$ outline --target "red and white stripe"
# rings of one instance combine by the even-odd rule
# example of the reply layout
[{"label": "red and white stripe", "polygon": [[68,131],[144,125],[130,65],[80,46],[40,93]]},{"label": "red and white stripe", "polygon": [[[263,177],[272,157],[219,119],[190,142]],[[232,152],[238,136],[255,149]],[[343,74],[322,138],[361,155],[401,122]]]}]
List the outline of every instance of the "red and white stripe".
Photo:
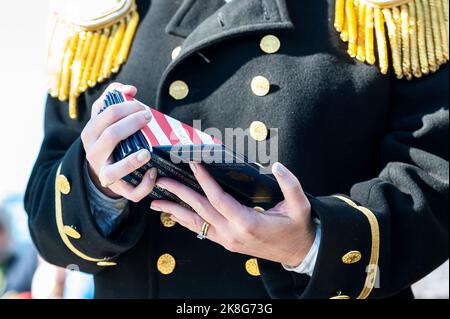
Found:
[{"label": "red and white stripe", "polygon": [[[153,116],[153,118],[147,126],[141,130],[147,141],[152,146],[188,145],[194,145],[205,144],[209,145],[214,144],[222,144],[221,141],[205,133],[179,121],[143,104],[144,103],[137,101],[142,105],[150,110]],[[132,98],[124,95],[124,99],[128,101],[135,100]]]}]

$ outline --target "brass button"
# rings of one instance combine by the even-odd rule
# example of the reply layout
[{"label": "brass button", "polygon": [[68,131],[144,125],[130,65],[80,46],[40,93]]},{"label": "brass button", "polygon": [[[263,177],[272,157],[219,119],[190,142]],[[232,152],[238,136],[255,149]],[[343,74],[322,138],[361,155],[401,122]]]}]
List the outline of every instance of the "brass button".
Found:
[{"label": "brass button", "polygon": [[79,239],[81,238],[81,234],[72,226],[64,226],[64,228],[63,229],[65,234],[70,237],[75,239]]},{"label": "brass button", "polygon": [[176,222],[174,221],[170,218],[170,214],[168,213],[163,212],[160,216],[161,224],[162,222],[163,226],[168,228],[172,227],[176,225]]},{"label": "brass button", "polygon": [[257,121],[253,121],[255,122],[252,122],[249,129],[250,133],[250,136],[257,141],[263,141],[267,139],[269,132],[267,127],[263,122]]},{"label": "brass button", "polygon": [[179,80],[177,80],[170,85],[169,90],[169,94],[176,100],[181,100],[187,97],[189,92],[189,88],[187,84],[183,81]]},{"label": "brass button", "polygon": [[101,262],[97,262],[97,266],[105,267],[109,267],[116,266],[117,264],[117,263],[110,261],[99,261]]},{"label": "brass button", "polygon": [[160,256],[157,261],[157,268],[162,274],[166,275],[170,274],[174,271],[176,264],[174,257],[167,253]]},{"label": "brass button", "polygon": [[171,55],[172,60],[175,60],[180,54],[182,49],[181,46],[176,47],[172,52]]},{"label": "brass button", "polygon": [[353,264],[358,262],[361,260],[362,256],[361,252],[357,251],[350,251],[342,257],[342,262],[345,264]]},{"label": "brass button", "polygon": [[262,51],[268,54],[273,54],[279,51],[281,44],[279,38],[273,35],[266,35],[268,36],[263,37],[260,43],[260,47]]},{"label": "brass button", "polygon": [[71,189],[70,183],[69,182],[67,178],[63,175],[58,175],[56,180],[56,184],[58,191],[65,195],[69,194]]},{"label": "brass button", "polygon": [[252,258],[246,261],[245,265],[246,270],[250,275],[255,276],[261,276],[257,260],[256,258]]},{"label": "brass button", "polygon": [[338,295],[333,297],[329,298],[331,299],[335,299],[337,300],[342,299],[351,299],[349,296],[345,295]]},{"label": "brass button", "polygon": [[266,96],[270,91],[270,83],[268,79],[266,77],[262,76],[257,76],[252,79],[251,85],[251,89],[254,94],[261,97]]},{"label": "brass button", "polygon": [[257,212],[261,212],[259,213],[265,212],[265,209],[261,207],[257,206],[256,205],[253,209],[257,211]]}]

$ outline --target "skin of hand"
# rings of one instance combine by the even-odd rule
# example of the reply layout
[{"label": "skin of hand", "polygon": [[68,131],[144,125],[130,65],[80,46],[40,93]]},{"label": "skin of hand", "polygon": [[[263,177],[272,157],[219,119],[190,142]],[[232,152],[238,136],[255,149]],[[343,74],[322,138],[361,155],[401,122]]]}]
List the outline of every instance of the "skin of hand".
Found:
[{"label": "skin of hand", "polygon": [[91,118],[81,133],[81,139],[86,155],[86,159],[89,165],[89,173],[92,180],[99,190],[111,198],[123,197],[134,202],[138,202],[151,193],[156,181],[157,173],[155,167],[148,171],[136,188],[121,179],[149,162],[151,158],[150,151],[142,150],[114,164],[112,154],[119,142],[129,137],[147,125],[152,119],[152,113],[137,102],[129,101],[111,106],[101,113],[97,114],[103,107],[106,93],[114,90],[118,90],[129,96],[133,97],[138,93],[135,87],[118,83],[114,83],[109,86],[98,100],[92,106]]},{"label": "skin of hand", "polygon": [[193,211],[173,202],[165,200],[154,200],[151,205],[151,210],[168,212],[172,219],[195,233],[199,233],[204,222],[210,223],[207,238],[219,244],[230,251],[281,263],[287,266],[296,267],[301,264],[312,246],[315,236],[315,226],[311,216],[311,205],[305,194],[299,181],[286,167],[279,163],[275,163],[272,167],[272,171],[279,185],[284,196],[284,200],[271,209],[263,212],[259,212],[241,204],[223,190],[220,186],[201,164],[191,162],[190,166],[206,197],[186,186],[170,178],[161,178],[157,179],[157,185],[176,195],[191,207]]}]

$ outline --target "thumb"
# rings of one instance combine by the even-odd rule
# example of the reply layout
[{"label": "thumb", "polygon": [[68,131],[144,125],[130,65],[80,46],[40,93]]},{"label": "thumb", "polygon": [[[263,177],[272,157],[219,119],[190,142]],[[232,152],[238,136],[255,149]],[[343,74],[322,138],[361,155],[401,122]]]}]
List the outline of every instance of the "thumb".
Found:
[{"label": "thumb", "polygon": [[272,167],[272,171],[280,187],[286,201],[286,202],[290,208],[297,211],[304,206],[307,199],[305,194],[299,181],[295,175],[291,172],[283,165],[277,161]]}]

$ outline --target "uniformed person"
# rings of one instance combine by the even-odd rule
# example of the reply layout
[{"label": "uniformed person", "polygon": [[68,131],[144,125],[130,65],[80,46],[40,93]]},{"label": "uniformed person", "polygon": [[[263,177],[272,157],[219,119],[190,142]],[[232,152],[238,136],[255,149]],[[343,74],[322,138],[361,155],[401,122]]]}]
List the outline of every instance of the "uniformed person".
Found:
[{"label": "uniformed person", "polygon": [[[49,97],[47,101],[44,141],[28,185],[25,201],[33,240],[46,260],[61,266],[78,265],[81,270],[95,274],[96,298],[371,298],[412,297],[410,286],[448,259],[448,53],[448,0],[233,0],[69,1],[56,5],[49,54]],[[200,118],[204,127],[248,129],[257,143],[266,143],[276,136],[279,141],[279,162],[271,167],[285,198],[274,207],[244,207],[220,188],[199,163],[190,165],[207,196],[200,195],[173,180],[158,178],[151,169],[136,189],[119,179],[149,160],[151,155],[145,150],[115,164],[108,159],[116,144],[145,125],[152,118],[137,103],[129,102],[96,115],[102,104],[101,93],[114,87],[186,123]],[[156,183],[178,195],[193,207],[195,212],[166,201],[149,202],[146,196]],[[278,128],[277,134],[271,134],[270,128]]]}]

